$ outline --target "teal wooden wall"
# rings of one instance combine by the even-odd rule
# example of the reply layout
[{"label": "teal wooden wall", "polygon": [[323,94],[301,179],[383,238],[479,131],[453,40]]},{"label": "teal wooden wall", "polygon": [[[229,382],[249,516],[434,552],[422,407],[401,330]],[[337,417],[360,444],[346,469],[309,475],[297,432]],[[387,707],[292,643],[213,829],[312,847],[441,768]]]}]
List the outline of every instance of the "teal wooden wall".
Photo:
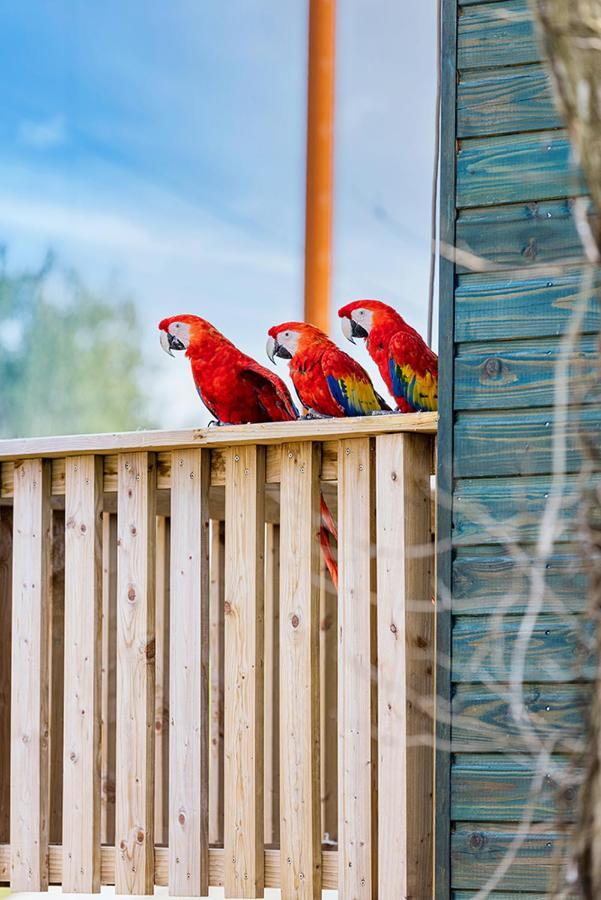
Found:
[{"label": "teal wooden wall", "polygon": [[[439,724],[437,854],[438,898],[471,898],[492,874],[514,838],[529,800],[535,762],[511,716],[507,696],[510,660],[529,595],[528,559],[532,558],[543,511],[551,493],[554,378],[560,345],[580,292],[584,257],[572,216],[572,200],[587,193],[554,105],[527,0],[445,0],[443,11],[443,94],[442,239],[496,263],[501,271],[476,273],[443,261],[441,269],[441,320],[440,538],[452,538],[452,550],[439,554],[439,585],[443,599],[450,585],[451,612],[440,615],[439,652],[451,654],[450,670],[439,660],[440,710],[451,702],[451,725]],[[566,497],[561,516],[565,528],[547,565],[544,610],[537,620],[525,665],[526,701],[541,737],[558,737],[554,759],[559,774],[572,764],[560,740],[583,735],[594,665],[589,652],[590,629],[585,620],[586,574],[578,550],[576,504],[580,463],[577,427],[600,433],[601,409],[584,398],[584,407],[569,414]],[[557,873],[562,838],[560,820],[569,824],[574,818],[575,792],[559,795],[552,776],[532,802],[536,834],[527,839],[498,886],[495,898],[548,896]],[[581,383],[590,378],[597,359],[596,337],[600,323],[599,303],[591,297],[578,347],[571,359],[571,372]],[[443,746],[450,738],[452,754]],[[505,605],[505,616],[494,618]]]}]

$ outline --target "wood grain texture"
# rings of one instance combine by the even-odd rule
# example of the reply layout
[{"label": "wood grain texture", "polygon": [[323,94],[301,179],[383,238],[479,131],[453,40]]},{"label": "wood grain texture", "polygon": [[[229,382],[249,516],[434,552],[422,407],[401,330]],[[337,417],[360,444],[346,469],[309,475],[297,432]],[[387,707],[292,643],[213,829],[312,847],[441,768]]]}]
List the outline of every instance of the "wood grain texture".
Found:
[{"label": "wood grain texture", "polygon": [[[323,890],[336,890],[338,881],[338,855],[336,850],[324,849],[322,853]],[[209,851],[209,879],[211,886],[222,887],[224,882],[225,854],[223,848],[211,847]],[[280,854],[278,849],[266,848],[264,854],[264,864],[267,888],[278,888],[280,878]],[[112,885],[115,881],[115,848],[111,846],[101,846],[101,884]],[[155,850],[155,884],[160,887],[166,887],[168,882],[168,848],[157,846]],[[49,849],[50,884],[60,884],[62,877],[62,846],[51,845]],[[10,845],[0,845],[0,882],[6,881],[9,873]]]},{"label": "wood grain texture", "polygon": [[100,767],[99,751],[100,739],[101,697],[102,529],[102,458],[93,456],[68,458],[66,466],[65,542],[64,721],[63,766],[63,891],[77,893],[90,893],[100,891]]},{"label": "wood grain texture", "polygon": [[[524,738],[513,718],[506,694],[502,696],[503,686],[498,692],[483,684],[456,684],[452,704],[453,721],[452,742],[454,752],[483,752],[487,753],[527,749],[524,745]],[[590,685],[581,683],[565,684],[535,682],[525,685],[524,702],[533,724],[534,732],[541,740],[554,741],[555,746],[568,751],[573,742],[582,738],[590,706],[592,693]]]},{"label": "wood grain texture", "polygon": [[319,741],[320,706],[319,679],[319,529],[320,525],[319,498],[319,448],[312,442],[282,445],[281,481],[280,572],[280,832],[282,897],[303,900],[318,900],[321,896],[320,750]]},{"label": "wood grain texture", "polygon": [[280,526],[275,524],[266,524],[265,541],[265,635],[264,658],[264,840],[266,845],[279,845],[280,839],[280,637]]},{"label": "wood grain texture", "polygon": [[528,202],[585,195],[587,191],[582,174],[574,162],[569,141],[563,131],[549,131],[517,136],[467,140],[463,141],[457,156],[457,204],[459,208],[488,206],[504,203]]},{"label": "wood grain texture", "polygon": [[224,592],[225,570],[225,527],[223,522],[213,519],[210,523],[210,601],[209,621],[210,711],[209,775],[209,842],[223,844],[224,810],[224,676]]},{"label": "wood grain texture", "polygon": [[[494,263],[498,267],[519,270],[504,277],[516,281],[523,275],[536,275],[535,267],[557,266],[584,262],[584,250],[573,218],[573,201],[569,199],[503,205],[460,210],[457,223],[457,246]],[[483,283],[501,281],[503,277],[490,273],[480,276],[474,274],[474,279]],[[554,286],[557,274],[543,268],[538,274],[544,284],[550,280]],[[458,264],[458,272],[471,274],[470,268]],[[596,222],[596,215],[591,208],[588,215],[592,224]],[[470,279],[466,278],[460,281],[469,284]],[[566,275],[572,274],[566,268]],[[535,269],[531,274],[528,269]]]},{"label": "wood grain texture", "polygon": [[252,898],[262,896],[264,881],[263,833],[264,829],[263,790],[264,743],[263,734],[264,550],[264,503],[265,451],[256,445],[235,447],[228,451],[226,462],[225,627],[225,726],[224,803],[225,887],[227,897]]},{"label": "wood grain texture", "polygon": [[459,138],[478,137],[559,128],[562,124],[554,103],[549,75],[542,65],[530,65],[480,72],[467,70],[459,80],[457,107],[457,134]]},{"label": "wood grain texture", "polygon": [[430,462],[427,443],[400,435],[376,438],[377,571],[378,723],[378,857],[379,896],[426,897],[432,893],[433,773],[433,722],[430,710],[434,695],[434,615],[431,606],[431,557],[424,552],[431,544],[430,499]]},{"label": "wood grain texture", "polygon": [[65,616],[65,510],[52,509],[52,534],[51,557],[52,562],[51,585],[51,613],[50,636],[49,677],[50,688],[49,705],[49,777],[50,807],[48,831],[49,842],[61,843],[63,827],[63,753],[64,671],[65,655],[64,650]]},{"label": "wood grain texture", "polygon": [[[594,675],[594,663],[591,639],[592,629],[590,620],[583,617],[543,615],[538,617],[532,628],[532,634],[525,659],[524,682],[532,681],[556,683],[590,680]],[[462,617],[458,619],[453,630],[452,667],[453,680],[465,683],[477,683],[490,679],[497,682],[510,682],[511,665],[522,617],[506,615],[495,622],[485,617]]]},{"label": "wood grain texture", "polygon": [[541,53],[536,37],[531,13],[527,0],[504,0],[501,2],[467,7],[461,10],[458,21],[457,58],[457,65],[460,70],[475,68],[496,67],[540,62]]},{"label": "wood grain texture", "polygon": [[339,448],[338,511],[339,540],[338,547],[339,579],[338,610],[338,709],[339,887],[341,895],[363,900],[376,900],[378,883],[376,830],[377,816],[376,792],[377,776],[377,750],[372,734],[376,711],[372,667],[375,662],[375,570],[372,548],[375,539],[374,504],[374,460],[369,438],[341,441]]},{"label": "wood grain texture", "polygon": [[208,452],[199,450],[179,450],[172,454],[170,658],[169,801],[169,894],[176,896],[204,896],[208,891],[208,782],[209,770],[208,749],[209,587],[209,535],[208,502],[210,463]]},{"label": "wood grain texture", "polygon": [[322,555],[320,555],[320,713],[321,717],[320,744],[321,776],[321,827],[324,843],[336,842],[338,834],[338,795],[337,784],[338,780],[337,737],[337,646],[337,594]]},{"label": "wood grain texture", "polygon": [[[545,408],[538,410],[525,410],[517,417],[513,411],[459,413],[456,421],[455,470],[457,477],[521,475],[525,476],[553,473],[552,451],[554,420],[554,410]],[[589,434],[593,440],[601,431],[601,410],[595,405],[581,408],[573,407],[569,410],[564,433],[567,447],[566,472],[573,473],[580,471],[582,464],[582,434]]]},{"label": "wood grain texture", "polygon": [[[462,345],[455,359],[455,406],[456,410],[469,409],[518,409],[553,405],[557,365],[561,344],[560,340],[542,339],[540,340],[514,341],[501,345],[492,343],[469,345]],[[576,348],[568,357],[570,380],[586,402],[586,393],[593,385],[596,372],[598,353],[595,335],[586,335],[579,340]]]},{"label": "wood grain texture", "polygon": [[[475,891],[483,886],[496,870],[500,860],[504,857],[516,835],[516,825],[508,825],[465,822],[457,825],[451,837],[451,860],[454,888]],[[522,892],[533,891],[552,893],[561,870],[560,859],[565,856],[566,836],[547,826],[543,826],[540,832],[534,829],[517,852],[515,860],[497,886],[501,890],[512,892],[512,896],[520,896]]]},{"label": "wood grain texture", "polygon": [[0,653],[0,841],[7,844],[10,834],[10,742],[11,714],[10,700],[11,688],[12,572],[13,526],[13,510],[9,507],[0,507],[0,634],[2,634],[2,653]]},{"label": "wood grain texture", "polygon": [[[513,271],[507,274],[469,275],[459,276],[456,297],[456,335],[458,342],[496,341],[499,350],[499,340],[556,337],[564,333],[580,298],[583,273],[581,269],[567,269],[562,275]],[[582,333],[597,334],[601,321],[600,307],[597,293],[601,279],[597,276],[583,319]],[[482,233],[497,234],[496,223],[481,222],[480,227]]]},{"label": "wood grain texture", "polygon": [[452,769],[452,789],[451,806],[453,819],[475,822],[519,822],[525,814],[530,814],[532,822],[574,821],[576,812],[577,786],[582,780],[583,770],[575,767],[571,757],[553,756],[542,775],[542,784],[537,784],[541,774],[538,769],[538,757],[526,753],[519,755],[460,754],[455,757]]},{"label": "wood grain texture", "polygon": [[103,517],[102,626],[101,723],[101,843],[114,844],[115,834],[115,765],[116,743],[116,659],[117,637],[117,515],[104,512]]},{"label": "wood grain texture", "polygon": [[170,588],[171,571],[170,560],[171,524],[169,517],[156,515],[156,568],[155,615],[155,749],[154,821],[155,844],[169,844],[169,698]]},{"label": "wood grain texture", "polygon": [[[456,615],[489,615],[496,610],[504,609],[508,612],[520,614],[525,611],[531,595],[531,567],[534,563],[535,556],[534,547],[521,547],[522,555],[515,559],[505,547],[458,547],[453,564],[453,608]],[[581,558],[579,546],[562,546],[545,562],[545,592],[543,607],[545,613],[585,612],[588,603],[587,596],[588,574],[585,562]]]},{"label": "wood grain texture", "polygon": [[[552,489],[550,476],[531,476],[527,479],[506,478],[458,479],[453,500],[454,516],[454,542],[456,546],[500,544],[506,546],[513,542],[530,543],[537,540],[543,511]],[[562,508],[559,516],[563,529],[558,539],[559,543],[573,541],[579,526],[575,518],[576,507],[579,501],[578,476],[566,475],[565,479]],[[594,486],[601,481],[600,476],[592,476],[591,481]]]},{"label": "wood grain texture", "polygon": [[241,445],[266,445],[299,440],[336,441],[348,436],[369,435],[398,432],[436,433],[438,414],[425,412],[372,417],[368,416],[229,426],[216,428],[151,431],[16,439],[0,440],[0,460],[5,461],[42,456],[50,458],[87,453],[122,453],[134,451],[156,452],[175,449],[225,448]]},{"label": "wood grain texture", "polygon": [[116,740],[116,892],[130,894],[149,894],[153,892],[154,866],[154,812],[155,606],[155,534],[156,528],[155,497],[156,472],[154,456],[142,452],[120,454],[118,468],[119,485],[118,496],[117,697]]},{"label": "wood grain texture", "polygon": [[48,887],[48,826],[49,814],[48,749],[49,721],[48,716],[51,567],[50,552],[51,545],[50,466],[45,460],[33,459],[18,463],[15,467],[15,491],[13,515],[12,629],[10,834],[11,838],[10,881],[13,891],[43,891]]}]

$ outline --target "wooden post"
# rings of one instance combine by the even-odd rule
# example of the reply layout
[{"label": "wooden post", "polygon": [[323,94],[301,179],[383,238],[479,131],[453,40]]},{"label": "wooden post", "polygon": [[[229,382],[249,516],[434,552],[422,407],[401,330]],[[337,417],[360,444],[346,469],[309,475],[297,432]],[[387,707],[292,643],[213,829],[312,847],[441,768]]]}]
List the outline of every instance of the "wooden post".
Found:
[{"label": "wooden post", "polygon": [[54,509],[52,513],[51,578],[50,630],[49,645],[49,683],[50,687],[49,702],[49,781],[50,803],[48,835],[50,844],[62,844],[63,808],[63,778],[64,684],[65,646],[64,640],[65,620],[65,510]]},{"label": "wooden post", "polygon": [[51,471],[49,462],[34,458],[17,462],[14,472],[13,584],[12,633],[10,834],[11,842],[11,889],[16,892],[48,890],[49,763],[48,752],[49,641],[51,576],[51,509],[50,505]]},{"label": "wooden post", "polygon": [[210,524],[210,612],[209,617],[210,639],[209,661],[210,669],[210,724],[209,763],[209,843],[223,844],[224,836],[224,745],[224,595],[225,563],[225,527],[222,521],[212,520]]},{"label": "wooden post", "polygon": [[102,632],[101,739],[101,844],[114,844],[115,836],[115,762],[116,740],[116,619],[117,575],[117,517],[115,513],[103,512],[103,544]]},{"label": "wooden post", "polygon": [[306,320],[328,332],[330,327],[329,318],[333,200],[334,85],[335,67],[335,0],[310,0],[309,26],[308,82],[306,189],[305,262],[304,316]]},{"label": "wooden post", "polygon": [[376,798],[376,752],[373,733],[375,717],[375,686],[372,676],[372,667],[375,663],[375,562],[372,550],[375,538],[373,456],[369,438],[357,438],[339,442],[338,454],[339,532],[338,559],[339,567],[338,650],[338,737],[339,759],[338,791],[339,807],[338,835],[339,895],[357,900],[375,900],[377,895]]},{"label": "wooden post", "polygon": [[173,896],[205,896],[208,892],[208,677],[209,655],[209,562],[208,507],[210,460],[208,451],[192,449],[172,452],[171,519],[171,587],[170,696],[169,893]]},{"label": "wooden post", "polygon": [[225,640],[225,783],[224,787],[225,895],[229,898],[257,898],[264,894],[264,843],[263,783],[264,749],[263,730],[264,524],[265,447],[245,445],[227,449],[226,456]]},{"label": "wooden post", "polygon": [[118,460],[118,552],[117,643],[116,843],[115,880],[117,893],[150,894],[154,891],[154,751],[155,658],[155,490],[156,474],[154,456],[145,452],[120,453]]},{"label": "wooden post", "polygon": [[103,462],[101,457],[76,456],[65,459],[65,634],[63,778],[63,891],[78,893],[96,892],[100,890],[100,779],[99,756],[100,728],[102,560],[102,519]]},{"label": "wooden post", "polygon": [[265,568],[265,631],[264,672],[265,717],[264,730],[265,762],[265,845],[279,844],[279,827],[280,807],[279,803],[280,787],[279,781],[280,771],[279,685],[280,681],[279,668],[280,652],[279,618],[280,568],[280,525],[270,523],[266,525]]},{"label": "wooden post", "polygon": [[411,435],[389,435],[376,438],[377,480],[378,677],[379,877],[379,896],[426,897],[432,893],[433,759],[433,653],[434,612],[431,602],[431,555],[430,450],[428,438]]},{"label": "wooden post", "polygon": [[155,675],[155,812],[155,845],[168,845],[169,824],[169,685],[170,599],[170,519],[165,516],[156,516],[156,587],[155,624],[156,642]]},{"label": "wooden post", "polygon": [[280,607],[280,808],[280,875],[283,900],[318,900],[321,896],[321,833],[319,729],[320,725],[319,668],[319,468],[319,447],[311,442],[283,444],[281,462],[281,526]]},{"label": "wooden post", "polygon": [[13,524],[12,507],[0,507],[0,633],[2,637],[2,651],[0,655],[0,842],[8,844],[10,839],[9,835],[10,823],[10,738],[11,716],[10,702],[11,684],[11,648],[12,580]]}]

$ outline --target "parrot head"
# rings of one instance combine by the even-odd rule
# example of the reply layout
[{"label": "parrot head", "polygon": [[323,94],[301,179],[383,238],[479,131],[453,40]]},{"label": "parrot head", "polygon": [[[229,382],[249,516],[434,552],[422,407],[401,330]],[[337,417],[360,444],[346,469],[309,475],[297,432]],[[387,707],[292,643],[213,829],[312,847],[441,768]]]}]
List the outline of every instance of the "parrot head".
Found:
[{"label": "parrot head", "polygon": [[163,319],[159,324],[161,346],[165,352],[172,356],[174,355],[173,351],[188,351],[209,331],[214,331],[213,327],[205,320],[195,315],[183,314]]},{"label": "parrot head", "polygon": [[399,315],[393,308],[378,300],[356,300],[339,309],[338,314],[342,320],[341,325],[344,336],[354,344],[355,338],[368,339],[371,329],[376,325],[383,324],[388,321],[395,324],[403,321]]},{"label": "parrot head", "polygon": [[275,362],[277,357],[290,360],[300,350],[310,342],[314,343],[323,339],[328,340],[326,335],[318,327],[302,322],[288,322],[269,328],[266,351],[271,362]]}]

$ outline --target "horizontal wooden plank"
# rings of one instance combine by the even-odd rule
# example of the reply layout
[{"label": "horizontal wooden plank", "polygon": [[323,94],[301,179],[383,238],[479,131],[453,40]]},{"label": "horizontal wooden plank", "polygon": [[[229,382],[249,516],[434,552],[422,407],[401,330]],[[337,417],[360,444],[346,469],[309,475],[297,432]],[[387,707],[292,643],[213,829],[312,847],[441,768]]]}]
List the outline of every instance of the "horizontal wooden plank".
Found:
[{"label": "horizontal wooden plank", "polygon": [[569,140],[563,131],[549,132],[535,132],[527,135],[495,137],[478,140],[464,140],[457,155],[457,208],[488,206],[507,203],[529,202],[586,195],[587,189],[583,176],[574,161]]},{"label": "horizontal wooden plank", "polygon": [[[337,441],[325,441],[322,445],[320,479],[324,481],[337,481]],[[171,485],[171,451],[165,451],[157,454],[157,490],[162,491],[169,490]],[[266,484],[279,484],[281,452],[280,445],[267,446],[266,473]],[[225,466],[224,462],[225,450],[216,449],[211,452],[211,487],[216,488],[225,486]],[[104,456],[104,492],[109,494],[117,491],[117,456],[113,454]],[[52,458],[52,496],[62,496],[65,492],[65,458]],[[14,462],[0,463],[0,498],[9,499],[13,497]]]},{"label": "horizontal wooden plank", "polygon": [[[455,338],[457,342],[487,341],[534,337],[538,338],[558,336],[564,333],[581,296],[583,268],[573,268],[558,274],[511,271],[503,274],[465,275],[459,277],[455,298]],[[597,333],[601,324],[600,306],[597,293],[601,282],[601,277],[597,272],[593,286],[593,291],[587,299],[587,307],[581,329],[583,333]],[[483,221],[479,225],[481,232],[496,235],[497,223]]]},{"label": "horizontal wooden plank", "polygon": [[[555,385],[557,366],[561,345],[559,338],[508,342],[501,345],[490,343],[460,345],[455,362],[455,410],[484,409],[510,409],[552,406],[555,401]],[[573,385],[578,384],[579,392],[586,401],[586,387],[594,384],[598,363],[598,353],[596,336],[588,335],[580,338],[576,350],[569,355],[569,375]],[[591,402],[599,402],[592,395]]]},{"label": "horizontal wooden plank", "polygon": [[[517,826],[512,825],[473,823],[461,823],[456,826],[451,836],[452,876],[453,888],[475,891],[482,887],[495,874],[500,863],[505,857],[516,837]],[[567,849],[567,838],[551,826],[532,825],[530,833],[517,850],[515,858],[496,886],[501,890],[513,892],[510,896],[514,897],[528,891],[551,892],[562,870],[562,861]]]},{"label": "horizontal wooden plank", "polygon": [[[338,881],[338,856],[336,850],[322,849],[322,884],[324,889],[336,890]],[[265,848],[265,887],[276,888],[280,883],[280,849]],[[222,887],[224,878],[224,848],[212,847],[209,850],[209,882],[211,886]],[[101,848],[101,884],[113,886],[115,879],[115,847],[104,845]],[[154,856],[155,862],[155,885],[160,886],[168,886],[168,846],[155,846]],[[50,883],[59,885],[62,880],[62,846],[52,844],[49,849],[49,865]],[[3,843],[0,847],[0,882],[8,882],[10,866],[10,845]]]},{"label": "horizontal wooden plank", "polygon": [[[531,595],[530,575],[534,557],[534,548],[520,547],[524,559],[511,556],[505,547],[458,547],[453,564],[453,612],[457,615],[487,615],[496,610],[505,609],[516,614],[524,612]],[[563,554],[556,553],[545,562],[545,586],[544,611],[548,613],[575,612],[584,612],[588,607],[587,589],[588,577],[586,567],[577,546],[571,548],[567,545]]]},{"label": "horizontal wooden plank", "polygon": [[[456,477],[545,474],[553,471],[552,451],[554,428],[554,410],[549,408],[540,410],[525,410],[517,417],[513,411],[459,413],[455,424],[454,455],[454,473]],[[566,471],[573,473],[578,472],[582,466],[581,443],[581,434],[590,434],[596,441],[601,433],[601,407],[594,405],[580,409],[574,407],[570,408],[564,433],[568,448]]]},{"label": "horizontal wooden plank", "polygon": [[[452,747],[455,752],[485,752],[489,753],[525,749],[524,738],[514,720],[505,686],[493,687],[481,684],[455,684],[452,702]],[[567,752],[573,749],[574,743],[582,740],[585,733],[585,725],[592,698],[592,685],[584,683],[557,684],[537,682],[524,685],[524,703],[530,717],[535,736],[549,744],[553,740],[556,750]]]},{"label": "horizontal wooden plank", "polygon": [[470,6],[460,10],[458,24],[457,47],[457,65],[460,70],[533,63],[537,62],[543,57],[535,35],[532,16],[527,0],[503,0],[503,2]]},{"label": "horizontal wooden plank", "polygon": [[0,460],[34,457],[49,457],[95,453],[111,453],[137,450],[154,451],[189,448],[215,448],[247,444],[277,444],[288,441],[316,440],[321,441],[399,432],[420,433],[436,433],[437,413],[391,414],[386,415],[312,420],[299,420],[294,422],[257,424],[171,431],[141,431],[133,432],[1,440],[0,445]]},{"label": "horizontal wooden plank", "polygon": [[541,64],[480,72],[466,71],[458,83],[457,116],[457,136],[462,138],[561,128],[562,122],[555,105],[548,71]]},{"label": "horizontal wooden plank", "polygon": [[544,770],[540,770],[538,758],[527,753],[519,754],[514,753],[501,755],[479,754],[458,754],[453,760],[451,774],[451,814],[453,819],[476,822],[519,822],[528,811],[533,822],[556,820],[561,817],[562,821],[574,821],[577,795],[582,778],[582,770],[574,768],[573,762],[569,757],[553,756]]},{"label": "horizontal wooden plank", "polygon": [[[574,616],[540,615],[533,624],[525,660],[524,681],[550,682],[561,683],[594,679],[595,669],[592,648],[592,622],[587,618]],[[464,683],[475,683],[489,679],[499,682],[509,682],[520,627],[523,621],[523,616],[505,615],[495,620],[484,617],[460,617],[455,621],[452,637],[452,680]]]},{"label": "horizontal wooden plank", "polygon": [[[453,541],[456,546],[495,544],[508,546],[512,543],[530,543],[537,540],[543,512],[552,490],[550,476],[531,476],[527,478],[500,478],[458,479],[453,500],[453,514],[454,524]],[[567,542],[575,537],[578,527],[575,514],[580,492],[577,475],[566,475],[560,519],[563,530],[558,536],[558,542]],[[601,481],[601,475],[592,476],[591,483],[597,486]]]}]

